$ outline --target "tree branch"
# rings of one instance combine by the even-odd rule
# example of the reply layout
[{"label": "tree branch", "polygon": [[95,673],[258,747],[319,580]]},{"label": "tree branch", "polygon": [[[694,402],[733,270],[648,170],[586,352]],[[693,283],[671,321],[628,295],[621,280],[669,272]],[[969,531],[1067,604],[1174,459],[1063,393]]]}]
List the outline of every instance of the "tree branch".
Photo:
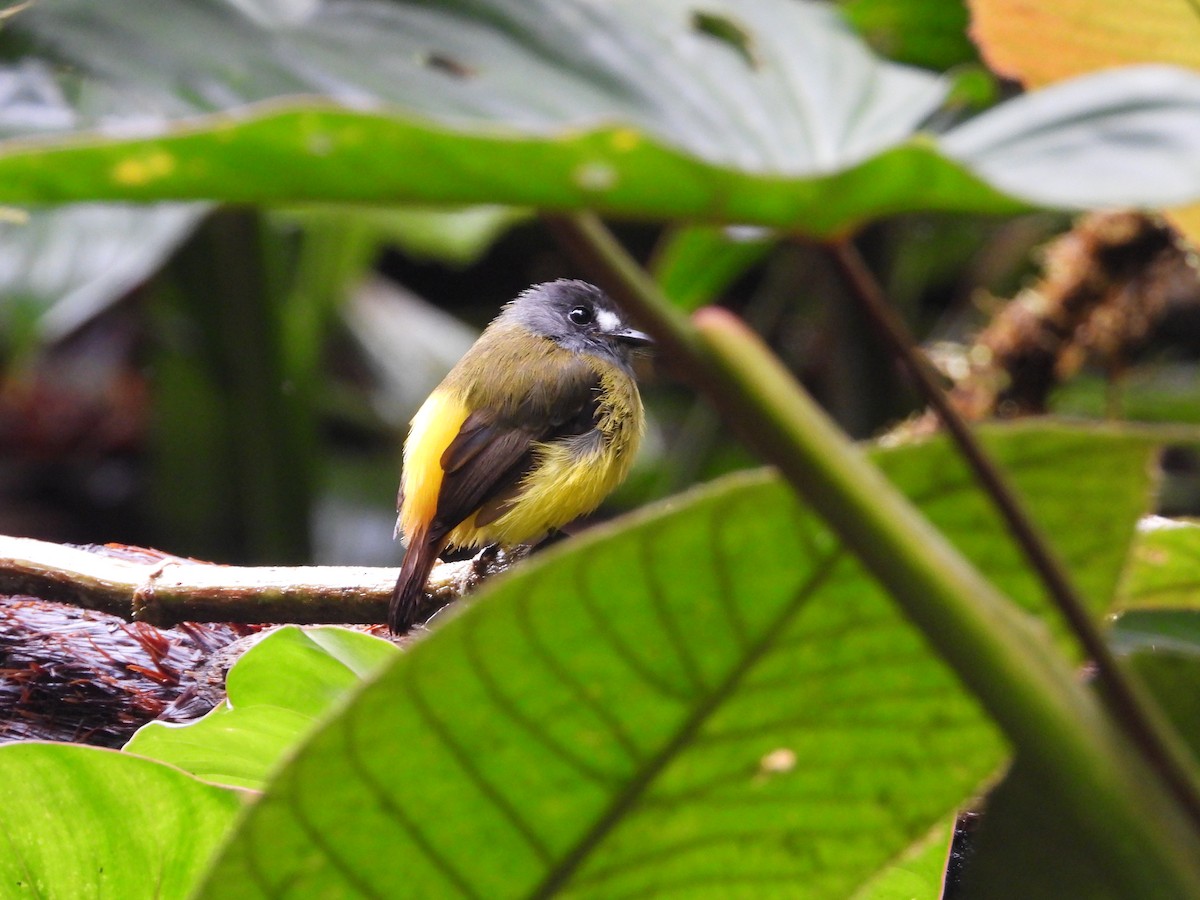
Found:
[{"label": "tree branch", "polygon": [[[386,621],[387,608],[397,575],[397,569],[377,567],[249,567],[227,566],[173,556],[156,551],[119,546],[78,548],[25,538],[0,536],[0,594],[32,596],[71,604],[166,628],[181,622],[377,624]],[[427,588],[425,618],[509,566],[513,555],[499,554],[435,566]]]}]

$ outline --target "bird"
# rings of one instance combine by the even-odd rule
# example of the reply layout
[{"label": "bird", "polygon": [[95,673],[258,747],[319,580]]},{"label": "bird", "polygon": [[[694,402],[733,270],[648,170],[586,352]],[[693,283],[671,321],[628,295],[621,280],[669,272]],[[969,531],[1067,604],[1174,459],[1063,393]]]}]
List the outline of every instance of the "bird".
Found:
[{"label": "bird", "polygon": [[617,305],[599,288],[583,280],[562,279],[530,286],[507,304],[414,415],[404,446],[396,533],[405,537],[406,549],[387,617],[390,630],[399,635],[417,624],[427,580],[435,561],[448,548],[511,548],[540,541],[593,510],[627,477],[645,428],[645,413],[632,366],[635,354],[652,343],[648,335],[631,327]]}]

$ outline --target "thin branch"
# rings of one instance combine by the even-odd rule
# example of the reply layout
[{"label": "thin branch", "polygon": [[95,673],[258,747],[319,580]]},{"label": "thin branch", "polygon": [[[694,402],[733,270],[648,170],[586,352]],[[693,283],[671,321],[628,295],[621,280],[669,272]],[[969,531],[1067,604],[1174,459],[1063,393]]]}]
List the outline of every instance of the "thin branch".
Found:
[{"label": "thin branch", "polygon": [[[393,568],[365,567],[245,567],[218,565],[137,548],[116,547],[78,548],[25,538],[0,536],[0,594],[26,595],[69,603],[166,628],[185,621],[201,622],[378,624],[386,621],[387,608],[398,572]],[[506,567],[510,560],[503,555],[441,564],[434,569],[427,587],[425,618]]]},{"label": "thin branch", "polygon": [[829,245],[830,254],[851,289],[851,293],[895,357],[899,360],[925,399],[935,411],[969,467],[998,510],[1017,544],[1043,583],[1054,606],[1059,610],[1088,658],[1094,663],[1101,693],[1128,734],[1187,809],[1194,822],[1200,828],[1200,790],[1190,772],[1191,765],[1184,750],[1152,698],[1133,681],[1120,664],[1060,562],[1003,475],[948,398],[933,367],[917,347],[915,339],[893,307],[852,241],[847,238]]}]

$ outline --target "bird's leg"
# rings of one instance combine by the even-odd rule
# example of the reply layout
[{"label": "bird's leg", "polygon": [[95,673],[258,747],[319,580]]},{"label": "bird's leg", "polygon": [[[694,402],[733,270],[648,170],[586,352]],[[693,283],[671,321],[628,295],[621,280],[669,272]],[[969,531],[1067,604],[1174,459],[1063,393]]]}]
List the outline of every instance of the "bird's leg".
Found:
[{"label": "bird's leg", "polygon": [[538,551],[543,550],[555,545],[568,538],[569,534],[559,529],[555,528],[550,530],[546,537],[535,546]]},{"label": "bird's leg", "polygon": [[499,543],[492,543],[482,548],[472,559],[472,567],[477,576],[484,577],[499,564],[503,565],[505,561],[505,551]]}]

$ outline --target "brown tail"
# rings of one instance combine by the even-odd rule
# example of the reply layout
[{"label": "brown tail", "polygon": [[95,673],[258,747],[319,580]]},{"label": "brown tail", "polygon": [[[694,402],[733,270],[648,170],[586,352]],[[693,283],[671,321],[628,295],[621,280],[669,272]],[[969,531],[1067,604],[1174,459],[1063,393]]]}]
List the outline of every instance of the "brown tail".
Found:
[{"label": "brown tail", "polygon": [[422,619],[427,579],[434,563],[445,545],[445,539],[430,542],[424,535],[414,535],[407,549],[389,607],[388,620],[389,629],[397,635],[406,632]]}]

